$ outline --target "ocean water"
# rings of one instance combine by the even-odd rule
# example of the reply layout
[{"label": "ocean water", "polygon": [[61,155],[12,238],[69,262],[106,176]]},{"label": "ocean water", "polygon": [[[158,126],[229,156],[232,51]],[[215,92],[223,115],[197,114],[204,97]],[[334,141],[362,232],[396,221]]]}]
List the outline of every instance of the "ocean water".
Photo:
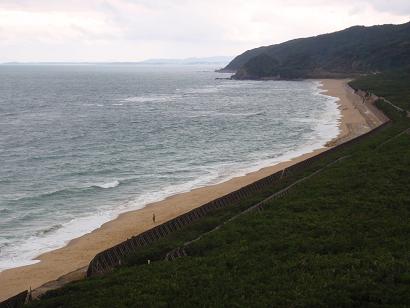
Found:
[{"label": "ocean water", "polygon": [[334,98],[320,94],[319,81],[245,81],[215,80],[229,75],[214,73],[214,67],[204,66],[70,65],[2,65],[0,72],[0,270],[35,263],[34,257],[44,252],[63,246],[70,240],[93,230],[125,211],[142,208],[148,203],[160,200],[168,196],[195,188],[224,181],[294,157],[322,146],[337,135],[340,115]]}]

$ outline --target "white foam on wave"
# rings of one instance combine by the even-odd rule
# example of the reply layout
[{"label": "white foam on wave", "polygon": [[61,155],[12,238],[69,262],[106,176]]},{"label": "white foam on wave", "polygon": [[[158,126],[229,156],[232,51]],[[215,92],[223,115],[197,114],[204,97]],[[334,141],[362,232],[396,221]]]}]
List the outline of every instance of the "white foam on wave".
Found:
[{"label": "white foam on wave", "polygon": [[113,188],[118,186],[119,184],[120,186],[120,181],[116,180],[113,180],[115,181],[104,183],[92,185],[94,186],[106,189],[109,188]]},{"label": "white foam on wave", "polygon": [[153,94],[137,96],[127,97],[129,98],[119,99],[120,103],[161,103],[173,101],[177,100],[183,97],[188,95],[205,94],[210,94],[215,93],[219,91],[219,86],[202,86],[204,87],[186,88],[183,89],[179,88],[175,89],[175,93],[161,94]]},{"label": "white foam on wave", "polygon": [[226,118],[233,117],[237,117],[242,118],[240,117],[247,118],[257,116],[263,116],[267,113],[263,111],[261,112],[246,112],[242,113],[226,112],[208,111],[206,112],[202,111],[192,115],[188,114],[184,117],[190,118],[194,118],[213,117],[222,117]]},{"label": "white foam on wave", "polygon": [[159,94],[157,95],[146,95],[130,97],[123,99],[120,100],[120,102],[125,103],[161,103],[166,102],[173,101],[181,97],[181,95],[171,94]]},{"label": "white foam on wave", "polygon": [[45,252],[60,248],[64,246],[72,239],[85,234],[100,227],[104,223],[116,217],[109,211],[99,211],[98,213],[91,216],[86,216],[73,219],[57,228],[50,229],[50,231],[35,235],[23,240],[18,241],[12,244],[9,244],[1,248],[0,253],[0,272],[11,268],[38,263],[40,261],[35,259],[38,256]]},{"label": "white foam on wave", "polygon": [[192,88],[184,89],[180,89],[176,91],[180,92],[184,94],[209,94],[216,93],[219,91],[218,87],[214,86],[206,86],[202,87]]},{"label": "white foam on wave", "polygon": [[252,86],[259,83],[263,85],[263,81],[226,81],[220,84],[212,85],[208,85],[199,87],[185,88],[176,88],[175,91],[167,94],[151,94],[136,96],[121,99],[117,100],[121,103],[161,103],[173,101],[180,99],[184,97],[192,95],[211,94],[220,92],[225,89],[242,88]]},{"label": "white foam on wave", "polygon": [[322,84],[319,80],[314,82],[315,90],[315,95],[325,98],[326,106],[324,111],[321,116],[318,120],[316,129],[319,135],[323,140],[323,145],[335,138],[339,135],[340,131],[340,127],[339,127],[342,116],[342,114],[338,104],[339,98],[322,94],[326,91],[321,88]]},{"label": "white foam on wave", "polygon": [[215,114],[219,116],[230,117],[245,117],[262,116],[266,114],[265,110],[260,112],[250,112],[240,113],[236,113],[230,112],[232,113],[224,112],[219,112]]},{"label": "white foam on wave", "polygon": [[63,193],[73,192],[82,190],[86,189],[97,188],[104,188],[102,189],[114,188],[120,185],[121,183],[120,181],[116,180],[113,181],[100,183],[93,184],[95,183],[86,183],[82,185],[75,186],[69,187],[65,187],[61,189],[49,191],[44,191],[38,194],[28,195],[26,195],[16,198],[10,200],[14,201],[22,201],[28,199],[32,199],[48,197],[54,196]]},{"label": "white foam on wave", "polygon": [[239,80],[241,81],[235,80],[222,80],[221,83],[216,86],[220,89],[230,89],[234,88],[234,89],[238,88],[242,88],[252,86],[252,87],[258,84],[262,84],[266,81],[250,80]]}]

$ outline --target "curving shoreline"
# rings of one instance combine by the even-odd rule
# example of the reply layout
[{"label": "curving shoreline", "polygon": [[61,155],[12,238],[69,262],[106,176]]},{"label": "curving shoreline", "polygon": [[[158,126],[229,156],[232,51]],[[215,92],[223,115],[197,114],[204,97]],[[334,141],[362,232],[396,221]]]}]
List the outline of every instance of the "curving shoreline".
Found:
[{"label": "curving shoreline", "polygon": [[[156,225],[164,222],[203,204],[235,190],[282,169],[326,150],[324,147],[285,162],[256,171],[220,184],[199,188],[186,193],[179,194],[149,205],[143,209],[122,214],[116,219],[108,222],[98,229],[88,234],[73,240],[65,247],[43,254],[39,258],[41,262],[31,265],[8,270],[0,273],[0,301],[30,287],[35,288],[47,282],[69,273],[74,272],[66,277],[68,281],[82,277],[82,271],[75,270],[84,267],[99,252],[121,242],[131,236],[152,228],[152,212],[156,213]],[[382,119],[375,115],[369,106],[362,103],[362,99],[353,92],[347,85],[347,80],[322,80],[323,88],[327,95],[339,98],[338,104],[342,114],[340,125],[341,132],[337,138],[329,142],[327,146],[333,146],[355,137],[383,123]]]}]

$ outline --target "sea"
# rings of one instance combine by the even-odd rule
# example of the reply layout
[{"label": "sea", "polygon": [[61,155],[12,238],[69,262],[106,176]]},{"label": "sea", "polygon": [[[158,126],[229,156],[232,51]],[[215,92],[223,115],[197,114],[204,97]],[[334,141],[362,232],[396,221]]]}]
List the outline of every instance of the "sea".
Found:
[{"label": "sea", "polygon": [[213,66],[140,65],[122,64],[38,65],[0,65],[0,271],[38,262],[35,257],[42,253],[64,246],[72,239],[90,232],[123,212],[140,209],[150,203],[196,188],[218,183],[292,158],[321,147],[339,134],[338,124],[341,116],[335,98],[321,94],[320,81],[238,81],[219,78],[229,78],[229,74],[216,73]]}]

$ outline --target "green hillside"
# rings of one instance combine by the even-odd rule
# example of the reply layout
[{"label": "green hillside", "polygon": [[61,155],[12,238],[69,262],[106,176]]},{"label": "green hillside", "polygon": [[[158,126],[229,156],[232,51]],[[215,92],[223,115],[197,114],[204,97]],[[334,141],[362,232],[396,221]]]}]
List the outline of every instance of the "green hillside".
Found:
[{"label": "green hillside", "polygon": [[406,110],[410,110],[410,69],[403,69],[399,70],[392,71],[382,74],[375,74],[368,76],[364,78],[359,78],[351,83],[352,86],[356,88],[365,89],[373,93],[377,93],[379,96],[384,97],[388,99],[398,106]]},{"label": "green hillside", "polygon": [[293,40],[283,43],[249,50],[233,59],[223,70],[236,72],[234,78],[241,79],[280,78],[284,79],[305,78],[341,77],[385,71],[410,66],[410,22],[402,25],[384,25],[368,27],[360,26],[351,27],[342,31],[312,37]]},{"label": "green hillside", "polygon": [[[70,284],[59,290],[47,293],[41,301],[33,303],[32,307],[275,307],[340,307],[345,306],[406,307],[410,302],[410,148],[409,119],[382,102],[377,103],[394,120],[392,124],[360,143],[337,152],[317,162],[306,170],[290,177],[280,186],[274,187],[246,199],[235,206],[220,210],[130,258],[125,266],[107,275]],[[171,261],[160,260],[164,252],[212,228],[272,193],[320,168],[324,169],[293,188],[287,196],[268,202],[263,211],[248,213],[228,222],[214,232],[207,234],[187,248],[188,256]],[[398,103],[410,101],[410,96],[402,75],[377,75],[377,83],[370,77],[364,77],[354,82],[355,86],[365,85],[384,93],[386,98]],[[388,83],[397,86],[393,96],[389,95]],[[339,157],[345,158],[331,165],[327,164]],[[146,265],[146,259],[157,260]]]}]

